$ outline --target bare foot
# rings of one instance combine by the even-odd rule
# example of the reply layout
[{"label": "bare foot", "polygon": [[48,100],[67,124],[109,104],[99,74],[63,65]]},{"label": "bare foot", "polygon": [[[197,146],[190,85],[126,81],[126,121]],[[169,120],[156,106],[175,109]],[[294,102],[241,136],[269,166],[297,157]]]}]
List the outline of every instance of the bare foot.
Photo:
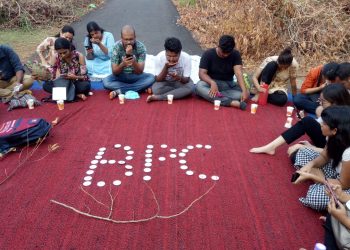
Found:
[{"label": "bare foot", "polygon": [[59,121],[59,117],[56,117],[55,120],[54,119],[51,123],[53,127],[54,126],[57,125]]},{"label": "bare foot", "polygon": [[270,148],[270,147],[265,146],[261,146],[263,147],[253,148],[248,151],[252,153],[257,153],[257,154],[261,153],[270,154],[268,155],[273,155],[275,154],[275,150]]},{"label": "bare foot", "polygon": [[150,102],[158,100],[158,98],[154,95],[149,95],[146,100],[147,103],[151,103]]},{"label": "bare foot", "polygon": [[256,102],[258,101],[259,94],[256,94],[251,100],[251,101]]},{"label": "bare foot", "polygon": [[78,94],[77,97],[84,101],[87,99],[86,95],[84,94]]}]

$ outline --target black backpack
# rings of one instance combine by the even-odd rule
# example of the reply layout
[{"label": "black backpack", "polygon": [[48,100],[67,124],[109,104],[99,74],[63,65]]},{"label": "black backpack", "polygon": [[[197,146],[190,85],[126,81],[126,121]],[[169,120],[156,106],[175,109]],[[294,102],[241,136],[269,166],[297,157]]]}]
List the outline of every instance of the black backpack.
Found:
[{"label": "black backpack", "polygon": [[30,144],[37,141],[38,139],[46,136],[51,128],[51,124],[43,119],[39,118],[19,118],[19,119],[6,122],[0,125],[0,157],[6,154],[14,149],[14,148]]}]

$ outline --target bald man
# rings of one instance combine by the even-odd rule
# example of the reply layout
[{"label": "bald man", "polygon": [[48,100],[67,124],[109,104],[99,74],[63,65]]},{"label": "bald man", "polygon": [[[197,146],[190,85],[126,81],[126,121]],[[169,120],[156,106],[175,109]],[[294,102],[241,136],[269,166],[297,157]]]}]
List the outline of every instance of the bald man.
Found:
[{"label": "bald man", "polygon": [[118,96],[118,94],[124,94],[125,92],[130,90],[138,92],[142,91],[150,87],[155,81],[154,75],[143,72],[145,64],[146,54],[146,48],[142,42],[136,40],[136,34],[134,28],[129,25],[125,25],[121,31],[121,39],[114,46],[111,60],[112,66],[112,74],[103,80],[104,88],[110,91],[109,96],[110,100]]}]

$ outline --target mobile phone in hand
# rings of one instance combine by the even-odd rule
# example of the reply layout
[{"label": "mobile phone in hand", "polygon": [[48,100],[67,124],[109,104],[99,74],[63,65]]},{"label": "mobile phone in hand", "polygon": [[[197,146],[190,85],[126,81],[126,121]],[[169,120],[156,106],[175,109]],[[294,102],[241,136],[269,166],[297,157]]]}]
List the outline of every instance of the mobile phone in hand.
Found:
[{"label": "mobile phone in hand", "polygon": [[300,174],[296,172],[294,173],[293,174],[291,180],[292,184],[294,182],[299,178]]},{"label": "mobile phone in hand", "polygon": [[126,58],[132,58],[134,56],[131,54],[126,54]]},{"label": "mobile phone in hand", "polygon": [[92,48],[92,46],[85,46],[86,51],[87,50],[91,50]]},{"label": "mobile phone in hand", "polygon": [[333,198],[336,204],[335,205],[337,209],[339,206],[340,201],[338,199],[332,188],[329,183],[326,177],[325,179],[325,186],[329,193],[330,193],[331,197],[332,198]]}]

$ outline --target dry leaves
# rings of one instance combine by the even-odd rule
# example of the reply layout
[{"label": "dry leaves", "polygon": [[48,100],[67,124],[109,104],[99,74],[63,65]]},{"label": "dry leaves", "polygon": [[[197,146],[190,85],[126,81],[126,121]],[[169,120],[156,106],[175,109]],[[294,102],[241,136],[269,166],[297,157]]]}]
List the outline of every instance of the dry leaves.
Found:
[{"label": "dry leaves", "polygon": [[202,0],[191,6],[182,6],[178,4],[178,0],[174,0],[177,5],[180,15],[179,23],[190,29],[203,48],[215,47],[219,38],[223,34],[233,34],[236,40],[237,47],[241,52],[245,60],[246,65],[256,65],[267,56],[278,54],[285,46],[292,46],[298,61],[305,65],[317,65],[323,62],[336,61],[350,61],[350,4],[348,0],[247,0]]}]

